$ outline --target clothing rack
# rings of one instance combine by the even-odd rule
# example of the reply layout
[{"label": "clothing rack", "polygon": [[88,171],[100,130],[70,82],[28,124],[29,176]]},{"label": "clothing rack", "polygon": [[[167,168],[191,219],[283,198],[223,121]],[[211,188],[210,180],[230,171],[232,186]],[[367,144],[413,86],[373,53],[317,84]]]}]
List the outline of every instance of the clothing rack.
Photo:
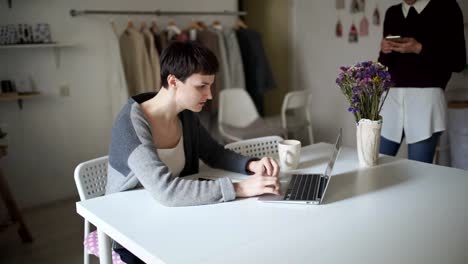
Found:
[{"label": "clothing rack", "polygon": [[135,11],[113,10],[79,10],[71,9],[69,14],[73,17],[85,15],[143,15],[166,16],[178,16],[209,15],[232,16],[242,16],[248,13],[244,11],[226,11],[228,10],[211,12],[201,11],[163,11],[159,10],[151,11]]}]

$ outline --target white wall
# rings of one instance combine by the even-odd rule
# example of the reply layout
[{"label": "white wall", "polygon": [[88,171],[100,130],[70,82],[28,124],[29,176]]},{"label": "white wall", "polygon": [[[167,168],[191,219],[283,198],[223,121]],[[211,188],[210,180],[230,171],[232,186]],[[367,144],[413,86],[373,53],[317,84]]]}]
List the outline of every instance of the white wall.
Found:
[{"label": "white wall", "polygon": [[[69,17],[69,9],[80,9],[163,10],[186,11],[220,11],[237,9],[237,0],[208,0],[186,1],[163,0],[157,1],[144,0],[128,1],[120,0],[116,1],[106,0],[97,1],[45,0],[38,1],[14,0],[12,9],[7,9],[7,1],[0,1],[0,24],[48,22],[51,26],[54,41],[77,43],[74,47],[64,49],[61,53],[61,66],[57,70],[54,60],[53,51],[48,49],[34,49],[0,50],[0,79],[7,79],[17,75],[30,75],[35,81],[38,88],[44,93],[40,98],[24,101],[24,109],[20,111],[14,102],[0,103],[0,122],[8,125],[10,144],[9,154],[2,162],[2,167],[17,201],[21,207],[27,207],[75,195],[76,189],[73,179],[73,169],[79,162],[107,154],[112,117],[108,80],[112,74],[109,70],[109,55],[108,50],[111,33],[109,23],[111,19],[115,20],[118,28],[123,30],[127,22],[128,16],[107,16]],[[175,20],[180,27],[185,27],[193,17],[177,17],[169,17],[156,18],[159,25],[164,27],[169,19]],[[215,18],[228,25],[232,25],[235,17],[219,17],[196,17],[210,24]],[[135,24],[138,28],[141,21],[151,22],[155,17],[141,17],[131,16]],[[59,88],[62,84],[70,87],[70,97],[60,97]]]},{"label": "white wall", "polygon": [[[346,10],[335,11],[335,1],[325,0],[292,0],[292,41],[291,67],[292,85],[298,89],[309,89],[313,94],[313,105],[311,110],[316,141],[333,142],[340,127],[343,128],[344,145],[351,146],[356,146],[354,117],[347,111],[348,105],[343,95],[335,83],[341,65],[350,65],[363,60],[376,60],[378,57],[380,42],[382,35],[382,24],[376,27],[370,23],[369,30],[369,37],[360,37],[358,43],[348,43],[347,37],[352,21],[358,28],[363,13],[351,15],[349,11],[350,0],[346,0]],[[401,2],[401,0],[367,0],[365,14],[370,22],[377,1],[379,7],[382,23],[387,7]],[[468,89],[468,80],[466,74],[456,74],[453,83],[458,87],[464,86]],[[343,38],[335,38],[335,26],[339,16],[343,26]],[[468,11],[468,0],[459,1],[465,15],[465,21],[467,21]],[[404,147],[399,155],[407,155]]]}]

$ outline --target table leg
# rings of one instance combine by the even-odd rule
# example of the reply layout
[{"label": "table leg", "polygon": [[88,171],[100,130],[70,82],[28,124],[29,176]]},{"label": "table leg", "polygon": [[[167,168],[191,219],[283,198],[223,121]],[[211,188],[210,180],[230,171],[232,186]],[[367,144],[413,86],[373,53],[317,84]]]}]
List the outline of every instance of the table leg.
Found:
[{"label": "table leg", "polygon": [[99,253],[100,264],[112,264],[112,256],[111,251],[112,253],[111,245],[111,241],[109,236],[108,236],[102,231],[98,228],[97,232],[98,232]]},{"label": "table leg", "polygon": [[19,223],[18,233],[21,238],[23,242],[28,243],[32,242],[32,236],[26,225],[23,220],[22,215],[15,202],[12,194],[3,175],[1,168],[0,171],[0,195],[4,202],[11,216],[13,221]]}]

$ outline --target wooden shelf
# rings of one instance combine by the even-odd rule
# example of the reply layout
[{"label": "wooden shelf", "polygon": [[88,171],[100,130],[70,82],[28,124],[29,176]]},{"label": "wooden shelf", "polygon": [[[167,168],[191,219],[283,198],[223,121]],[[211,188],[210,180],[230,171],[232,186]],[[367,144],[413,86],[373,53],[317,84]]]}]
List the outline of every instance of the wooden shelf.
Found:
[{"label": "wooden shelf", "polygon": [[25,44],[5,45],[0,45],[0,50],[13,49],[30,49],[45,48],[49,48],[53,49],[55,56],[55,63],[57,68],[61,67],[60,66],[60,52],[62,48],[65,48],[75,46],[74,44],[70,43],[44,43],[42,44]]},{"label": "wooden shelf", "polygon": [[450,101],[452,102],[448,102],[448,108],[455,109],[457,109],[468,108],[468,101]]},{"label": "wooden shelf", "polygon": [[26,93],[0,93],[0,102],[17,101],[18,103],[19,108],[22,109],[23,107],[23,101],[24,99],[28,99],[39,96],[41,94],[38,92],[30,92]]},{"label": "wooden shelf", "polygon": [[29,93],[0,93],[0,102],[7,101],[11,101],[27,99],[38,96],[41,94],[38,92],[31,92]]}]

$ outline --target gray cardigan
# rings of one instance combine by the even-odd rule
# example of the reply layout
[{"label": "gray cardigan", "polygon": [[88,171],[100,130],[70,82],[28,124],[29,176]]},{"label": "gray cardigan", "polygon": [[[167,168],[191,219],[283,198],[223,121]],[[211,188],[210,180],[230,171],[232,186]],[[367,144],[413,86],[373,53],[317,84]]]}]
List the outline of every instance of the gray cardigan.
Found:
[{"label": "gray cardigan", "polygon": [[143,186],[160,203],[169,206],[181,206],[198,205],[229,201],[235,199],[235,191],[229,178],[223,178],[212,181],[203,181],[186,179],[182,176],[198,173],[200,157],[208,166],[246,174],[246,165],[251,159],[225,149],[214,140],[200,123],[195,113],[185,110],[179,114],[183,129],[183,134],[185,158],[185,166],[179,177],[174,177],[163,162],[159,158],[152,138],[150,126],[146,119],[140,107],[141,103],[154,97],[156,93],[146,93],[132,97],[123,108],[117,117],[113,127],[109,153],[108,178],[106,188],[106,194],[128,190]]}]

